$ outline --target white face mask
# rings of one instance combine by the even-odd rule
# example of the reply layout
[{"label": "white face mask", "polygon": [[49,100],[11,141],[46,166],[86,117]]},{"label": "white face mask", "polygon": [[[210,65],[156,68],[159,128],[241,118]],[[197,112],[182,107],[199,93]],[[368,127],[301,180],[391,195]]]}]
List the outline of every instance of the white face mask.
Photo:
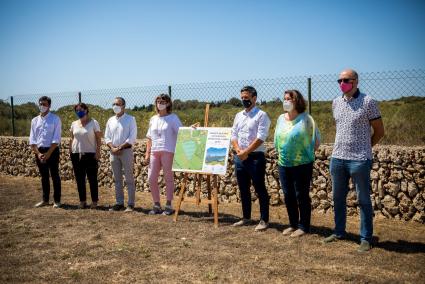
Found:
[{"label": "white face mask", "polygon": [[122,111],[122,107],[117,105],[114,105],[112,108],[115,114],[117,114],[121,112]]},{"label": "white face mask", "polygon": [[294,107],[292,102],[290,101],[284,100],[283,103],[283,107],[284,111],[285,111],[289,112],[293,110]]},{"label": "white face mask", "polygon": [[168,107],[167,106],[166,104],[159,104],[158,102],[157,107],[157,109],[160,111],[164,110]]},{"label": "white face mask", "polygon": [[49,107],[41,105],[39,107],[40,112],[43,113],[47,112],[49,108]]}]

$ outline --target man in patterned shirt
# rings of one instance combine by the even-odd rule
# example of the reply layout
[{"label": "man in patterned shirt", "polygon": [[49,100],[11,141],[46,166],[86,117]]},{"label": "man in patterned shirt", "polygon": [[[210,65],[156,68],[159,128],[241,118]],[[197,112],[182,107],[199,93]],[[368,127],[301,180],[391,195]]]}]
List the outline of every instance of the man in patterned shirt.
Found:
[{"label": "man in patterned shirt", "polygon": [[350,69],[342,71],[339,77],[338,82],[343,95],[334,99],[332,107],[334,117],[336,124],[336,136],[330,166],[330,171],[332,179],[332,186],[333,192],[335,229],[333,234],[323,240],[326,243],[332,242],[344,237],[346,224],[346,199],[349,188],[349,179],[351,177],[356,189],[360,211],[360,235],[361,241],[358,251],[363,252],[370,250],[373,233],[373,210],[370,195],[370,173],[372,162],[372,147],[380,141],[384,135],[384,128],[377,102],[367,95],[359,91],[358,86],[359,81],[357,72]]}]

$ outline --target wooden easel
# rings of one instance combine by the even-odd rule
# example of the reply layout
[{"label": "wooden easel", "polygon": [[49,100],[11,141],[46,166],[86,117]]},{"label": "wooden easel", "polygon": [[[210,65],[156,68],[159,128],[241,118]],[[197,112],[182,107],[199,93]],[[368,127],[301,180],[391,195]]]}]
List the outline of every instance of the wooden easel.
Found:
[{"label": "wooden easel", "polygon": [[[201,198],[202,174],[196,174],[195,179],[195,185],[197,184],[195,195],[194,198],[183,197],[186,191],[186,187],[188,180],[188,173],[184,173],[183,179],[179,195],[179,199],[177,201],[174,218],[174,222],[177,222],[179,212],[183,201],[194,203],[198,206],[202,203],[208,204],[209,214],[211,214],[213,208],[214,214],[214,225],[217,229],[218,225],[218,193],[219,189],[218,176],[215,174],[205,174],[207,177],[207,189],[208,199],[202,201]],[[208,127],[209,104],[206,105],[204,120],[204,127]],[[211,177],[212,179],[212,189],[211,186]]]}]

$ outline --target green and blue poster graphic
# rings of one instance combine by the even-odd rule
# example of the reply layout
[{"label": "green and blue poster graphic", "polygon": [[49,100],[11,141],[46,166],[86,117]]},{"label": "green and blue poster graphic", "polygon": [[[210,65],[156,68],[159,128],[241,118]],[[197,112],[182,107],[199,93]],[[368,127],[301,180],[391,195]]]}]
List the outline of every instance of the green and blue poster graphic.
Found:
[{"label": "green and blue poster graphic", "polygon": [[227,160],[229,152],[231,132],[231,128],[200,127],[196,128],[188,127],[181,127],[178,133],[176,146],[173,163],[173,171],[178,171],[200,173],[218,174],[223,175],[226,173],[227,165]]}]

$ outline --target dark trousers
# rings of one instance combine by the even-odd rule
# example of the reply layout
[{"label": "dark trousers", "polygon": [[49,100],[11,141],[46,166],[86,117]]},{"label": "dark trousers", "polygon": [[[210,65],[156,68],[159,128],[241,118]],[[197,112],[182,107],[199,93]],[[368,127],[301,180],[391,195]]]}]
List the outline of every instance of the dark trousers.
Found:
[{"label": "dark trousers", "polygon": [[[36,156],[36,161],[41,177],[42,186],[43,194],[43,201],[48,202],[50,193],[50,175],[53,182],[54,195],[53,193],[54,202],[60,202],[61,196],[61,182],[59,174],[59,160],[60,152],[58,146],[52,153],[50,157],[46,162],[41,162]],[[49,148],[39,147],[39,152],[43,154],[47,152]]]},{"label": "dark trousers", "polygon": [[250,188],[252,183],[259,199],[260,207],[261,220],[268,222],[269,220],[269,196],[265,184],[265,175],[266,161],[264,153],[260,152],[256,152],[250,154],[246,160],[242,161],[234,154],[234,161],[237,180],[240,192],[240,196],[242,204],[243,216],[244,219],[251,219],[251,192]]},{"label": "dark trousers", "polygon": [[284,198],[291,228],[300,229],[308,233],[310,229],[311,213],[311,200],[309,194],[311,181],[312,177],[313,163],[306,164],[292,167],[287,167],[279,166],[279,171],[281,186],[284,194]]},{"label": "dark trousers", "polygon": [[98,181],[97,177],[98,173],[98,163],[95,157],[95,153],[87,153],[80,155],[80,153],[71,153],[71,159],[73,166],[74,174],[76,179],[80,202],[86,202],[86,175],[89,182],[92,202],[98,202]]}]

